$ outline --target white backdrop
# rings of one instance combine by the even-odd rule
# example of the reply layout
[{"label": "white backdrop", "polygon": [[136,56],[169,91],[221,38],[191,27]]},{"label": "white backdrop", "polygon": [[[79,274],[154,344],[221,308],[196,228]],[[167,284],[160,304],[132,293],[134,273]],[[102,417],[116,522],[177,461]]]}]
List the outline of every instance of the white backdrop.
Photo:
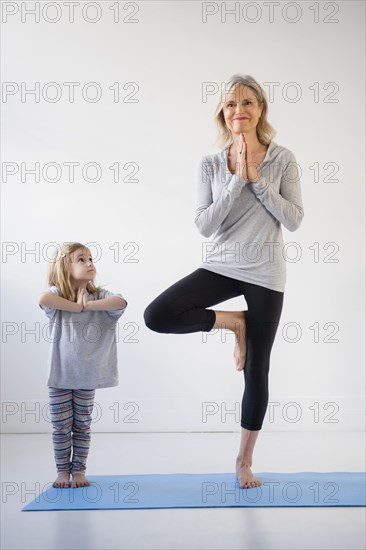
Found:
[{"label": "white backdrop", "polygon": [[[270,376],[270,402],[263,430],[359,430],[364,428],[364,177],[364,74],[363,33],[364,7],[363,2],[134,2],[2,2],[2,134],[2,252],[2,430],[10,432],[49,432],[46,379],[47,348],[47,318],[38,306],[38,295],[47,288],[47,264],[56,244],[76,240],[88,244],[97,258],[97,283],[124,295],[129,305],[118,326],[119,387],[97,391],[93,431],[238,431],[244,375],[235,371],[233,355],[234,334],[221,332],[169,335],[155,333],[144,327],[143,309],[163,290],[198,267],[201,261],[201,246],[204,241],[194,224],[196,167],[202,155],[216,152],[213,112],[220,86],[235,72],[254,76],[269,95],[269,121],[277,130],[275,141],[293,151],[302,171],[302,190],[305,214],[301,227],[293,234],[282,228],[288,247],[287,280],[283,313],[272,352]],[[243,297],[220,304],[220,309],[245,309]],[[69,163],[75,163],[74,179],[70,176]]]}]

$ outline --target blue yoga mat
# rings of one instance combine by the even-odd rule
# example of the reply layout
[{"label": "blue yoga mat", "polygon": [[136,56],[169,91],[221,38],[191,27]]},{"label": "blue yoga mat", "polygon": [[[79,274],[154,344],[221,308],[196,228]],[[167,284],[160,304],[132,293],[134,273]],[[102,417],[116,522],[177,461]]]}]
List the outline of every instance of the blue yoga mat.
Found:
[{"label": "blue yoga mat", "polygon": [[241,489],[235,475],[231,473],[199,474],[159,474],[137,475],[87,476],[91,483],[88,487],[70,489],[53,488],[51,482],[38,497],[24,507],[22,511],[77,510],[126,509],[240,507],[307,507],[366,506],[366,472],[327,472],[271,473],[255,473],[262,483],[258,488]]}]

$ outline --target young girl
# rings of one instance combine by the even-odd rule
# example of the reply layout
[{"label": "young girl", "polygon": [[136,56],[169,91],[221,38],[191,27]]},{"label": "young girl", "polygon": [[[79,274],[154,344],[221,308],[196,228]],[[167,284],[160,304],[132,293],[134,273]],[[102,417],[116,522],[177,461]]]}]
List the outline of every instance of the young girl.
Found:
[{"label": "young girl", "polygon": [[90,426],[96,388],[118,386],[117,354],[115,334],[117,322],[127,308],[127,303],[121,294],[114,294],[94,284],[96,271],[90,251],[85,245],[75,242],[64,245],[54,258],[49,267],[48,279],[49,291],[41,294],[39,304],[49,318],[51,330],[51,344],[48,360],[48,381],[51,419],[53,427],[52,439],[58,476],[52,486],[57,487],[83,487],[91,484],[85,477],[86,463],[90,442]]}]

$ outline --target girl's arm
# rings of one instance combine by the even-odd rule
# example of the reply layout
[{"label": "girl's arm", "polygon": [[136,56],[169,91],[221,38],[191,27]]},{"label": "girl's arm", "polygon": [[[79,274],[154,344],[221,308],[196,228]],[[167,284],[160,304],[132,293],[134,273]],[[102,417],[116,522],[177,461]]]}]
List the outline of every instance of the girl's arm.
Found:
[{"label": "girl's arm", "polygon": [[117,296],[109,296],[109,297],[97,300],[95,300],[84,302],[84,311],[90,310],[97,311],[108,311],[121,310],[127,308],[127,303],[124,299]]},{"label": "girl's arm", "polygon": [[84,309],[82,303],[76,303],[61,297],[51,292],[45,292],[40,295],[39,301],[39,305],[55,309],[71,312],[80,312]]}]

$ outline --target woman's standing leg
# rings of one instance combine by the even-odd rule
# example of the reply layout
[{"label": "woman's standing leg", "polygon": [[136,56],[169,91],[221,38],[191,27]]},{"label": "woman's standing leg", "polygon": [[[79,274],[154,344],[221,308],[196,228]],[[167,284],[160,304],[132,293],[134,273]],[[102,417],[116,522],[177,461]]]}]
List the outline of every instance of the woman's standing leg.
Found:
[{"label": "woman's standing leg", "polygon": [[71,431],[73,414],[72,399],[72,390],[49,387],[50,414],[53,430],[52,437],[55,461],[58,476],[52,486],[61,488],[65,487],[70,487],[70,476],[71,464],[70,460],[71,454]]},{"label": "woman's standing leg", "polygon": [[242,401],[241,420],[241,436],[240,447],[236,464],[237,475],[241,487],[255,487],[262,483],[253,476],[251,471],[253,450],[267,410],[269,396],[268,387],[268,380],[271,350],[273,345],[280,319],[283,305],[284,293],[275,291],[261,286],[248,283],[242,283],[245,297],[248,307],[246,314],[246,322],[247,354],[244,372],[245,387]]},{"label": "woman's standing leg", "polygon": [[85,478],[86,464],[89,451],[91,435],[91,428],[92,414],[94,403],[95,393],[95,389],[81,389],[77,390],[73,390],[73,414],[72,437],[73,453],[71,466],[72,482],[71,487],[81,487],[90,485],[90,482]]}]

